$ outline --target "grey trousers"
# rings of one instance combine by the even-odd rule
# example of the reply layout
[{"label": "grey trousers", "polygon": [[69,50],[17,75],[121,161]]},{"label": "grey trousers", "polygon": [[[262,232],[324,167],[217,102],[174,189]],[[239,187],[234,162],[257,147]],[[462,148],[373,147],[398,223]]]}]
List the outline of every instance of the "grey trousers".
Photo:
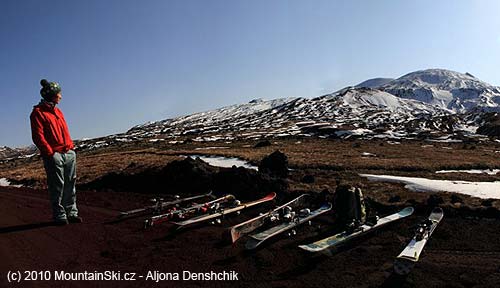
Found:
[{"label": "grey trousers", "polygon": [[60,220],[67,219],[67,217],[74,217],[78,216],[78,210],[76,204],[76,191],[75,187],[76,181],[76,154],[72,149],[66,153],[60,153],[56,152],[51,158],[44,158],[44,165],[47,176],[47,182],[48,186],[49,198],[51,204],[54,220]]}]

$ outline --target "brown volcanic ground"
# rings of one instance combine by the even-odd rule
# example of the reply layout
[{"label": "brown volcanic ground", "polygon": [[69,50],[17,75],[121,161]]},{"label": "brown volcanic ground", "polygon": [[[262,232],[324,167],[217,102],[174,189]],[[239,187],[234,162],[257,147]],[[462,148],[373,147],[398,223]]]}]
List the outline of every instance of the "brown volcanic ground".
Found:
[{"label": "brown volcanic ground", "polygon": [[[384,141],[291,139],[272,141],[271,147],[253,148],[256,142],[163,144],[124,147],[79,153],[78,163],[79,181],[87,189],[78,190],[78,205],[85,223],[59,227],[50,226],[50,211],[44,184],[44,172],[40,160],[20,160],[0,165],[0,177],[31,184],[33,188],[0,187],[0,287],[18,287],[7,282],[7,271],[43,270],[75,272],[112,270],[146,275],[147,271],[181,272],[237,271],[240,281],[170,281],[158,283],[141,279],[131,282],[101,281],[95,282],[31,281],[21,283],[19,287],[224,287],[228,286],[263,287],[500,287],[500,200],[490,201],[446,193],[410,193],[401,184],[369,182],[356,173],[384,174],[473,181],[500,181],[500,175],[493,176],[464,174],[433,174],[436,169],[500,168],[500,143],[478,144],[454,144],[408,141],[398,144],[390,144]],[[112,187],[95,189],[92,185],[111,173],[132,177],[150,169],[159,169],[186,154],[211,154],[240,157],[256,163],[277,149],[287,154],[292,171],[288,179],[288,192],[281,195],[278,202],[301,193],[334,192],[337,181],[361,186],[373,209],[382,216],[411,204],[417,209],[415,215],[353,242],[328,256],[307,254],[296,247],[331,234],[333,220],[330,214],[322,216],[310,226],[299,228],[296,236],[275,238],[256,251],[245,251],[243,238],[233,246],[227,242],[228,228],[268,208],[249,209],[238,216],[230,217],[220,225],[200,225],[176,232],[170,223],[142,230],[143,217],[114,222],[119,211],[147,205],[153,191],[118,191]],[[428,244],[420,261],[408,277],[399,277],[392,274],[392,262],[412,236],[411,227],[427,215],[435,203],[445,209],[445,217]],[[308,174],[314,177],[314,183],[304,183],[300,180]],[[364,157],[363,151],[377,156]],[[164,193],[173,193],[165,187]]]}]

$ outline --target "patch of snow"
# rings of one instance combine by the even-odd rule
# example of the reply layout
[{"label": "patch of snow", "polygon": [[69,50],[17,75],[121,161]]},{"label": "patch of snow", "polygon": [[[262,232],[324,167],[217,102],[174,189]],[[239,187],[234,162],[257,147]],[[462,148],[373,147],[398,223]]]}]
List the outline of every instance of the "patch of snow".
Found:
[{"label": "patch of snow", "polygon": [[460,143],[464,142],[462,140],[454,139],[428,139],[427,141],[431,142],[442,143]]},{"label": "patch of snow", "polygon": [[216,146],[212,147],[198,147],[193,150],[204,150],[219,149],[228,149],[231,147],[223,146]]},{"label": "patch of snow", "polygon": [[373,133],[373,131],[369,129],[358,128],[358,129],[351,130],[351,134],[356,135],[363,135],[367,133]]},{"label": "patch of snow", "polygon": [[364,157],[377,157],[377,155],[372,153],[367,152],[363,152],[362,155]]},{"label": "patch of snow", "polygon": [[24,186],[22,185],[11,185],[10,181],[8,179],[4,178],[0,178],[0,186],[5,187],[19,187],[17,188]]},{"label": "patch of snow", "polygon": [[230,168],[233,166],[239,167],[243,167],[249,169],[258,170],[258,167],[250,164],[246,161],[238,158],[229,157],[213,156],[197,155],[193,155],[185,156],[187,155],[182,155],[180,156],[186,157],[197,158],[197,157],[206,162],[210,165],[218,167]]},{"label": "patch of snow", "polygon": [[484,170],[476,169],[473,169],[469,170],[441,170],[434,172],[439,174],[444,173],[460,173],[479,174],[483,174],[494,175],[498,174],[499,171],[500,173],[500,169],[482,169]]},{"label": "patch of snow", "polygon": [[39,154],[38,153],[34,153],[32,154],[24,155],[17,157],[20,158],[30,158],[35,156]]},{"label": "patch of snow", "polygon": [[462,181],[440,180],[435,180],[423,178],[383,175],[363,174],[359,175],[367,178],[371,181],[382,181],[406,184],[404,188],[417,192],[438,192],[442,191],[462,194],[485,199],[491,198],[500,199],[500,181],[492,182],[476,182]]}]

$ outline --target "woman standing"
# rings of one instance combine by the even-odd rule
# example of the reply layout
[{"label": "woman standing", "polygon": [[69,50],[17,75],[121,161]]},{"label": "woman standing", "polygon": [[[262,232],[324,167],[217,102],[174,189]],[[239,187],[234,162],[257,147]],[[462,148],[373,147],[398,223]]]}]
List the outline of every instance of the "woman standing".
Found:
[{"label": "woman standing", "polygon": [[41,83],[42,87],[40,91],[42,99],[38,105],[34,106],[33,110],[30,116],[33,141],[40,151],[42,156],[47,177],[49,196],[52,208],[54,224],[59,225],[65,225],[69,223],[81,223],[83,219],[78,216],[78,210],[76,204],[76,191],[75,187],[76,179],[76,154],[73,150],[74,146],[63,114],[60,109],[55,106],[62,100],[61,88],[58,83],[48,81],[42,78]]}]

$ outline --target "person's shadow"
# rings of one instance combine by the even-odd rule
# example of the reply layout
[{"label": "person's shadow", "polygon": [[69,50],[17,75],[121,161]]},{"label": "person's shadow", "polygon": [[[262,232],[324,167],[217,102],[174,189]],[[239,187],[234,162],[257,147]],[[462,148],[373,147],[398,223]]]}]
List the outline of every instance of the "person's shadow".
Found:
[{"label": "person's shadow", "polygon": [[0,234],[4,234],[8,233],[19,232],[28,230],[32,230],[47,227],[56,225],[52,221],[50,222],[42,222],[15,226],[5,227],[0,228]]}]

